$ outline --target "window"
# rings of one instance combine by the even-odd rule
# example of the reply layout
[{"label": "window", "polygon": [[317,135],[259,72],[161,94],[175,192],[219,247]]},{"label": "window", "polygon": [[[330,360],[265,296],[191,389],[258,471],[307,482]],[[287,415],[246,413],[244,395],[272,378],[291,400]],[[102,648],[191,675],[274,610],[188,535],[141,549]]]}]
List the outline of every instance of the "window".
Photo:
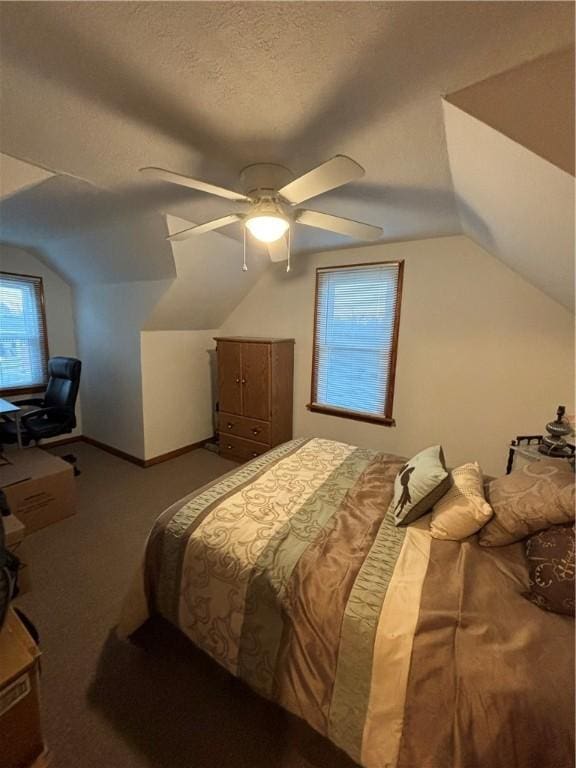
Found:
[{"label": "window", "polygon": [[382,263],[332,268],[318,268],[316,278],[316,294],[311,403],[310,410],[372,422],[393,425],[392,410],[403,271],[403,262]]},{"label": "window", "polygon": [[0,394],[15,394],[19,392],[42,391],[47,380],[47,367],[48,353],[44,306],[42,278],[4,273],[0,273]]}]

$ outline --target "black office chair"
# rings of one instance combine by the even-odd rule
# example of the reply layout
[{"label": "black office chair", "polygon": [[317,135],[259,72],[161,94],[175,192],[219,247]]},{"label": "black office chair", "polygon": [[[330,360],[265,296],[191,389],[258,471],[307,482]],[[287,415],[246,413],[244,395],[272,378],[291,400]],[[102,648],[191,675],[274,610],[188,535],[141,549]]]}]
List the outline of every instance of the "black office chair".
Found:
[{"label": "black office chair", "polygon": [[[42,439],[69,433],[76,427],[75,406],[79,388],[81,369],[81,361],[74,358],[56,356],[48,360],[48,373],[49,377],[46,391],[43,398],[36,398],[14,401],[18,405],[30,405],[38,407],[20,417],[20,427],[22,442],[26,446],[32,441],[38,442]],[[16,423],[7,417],[0,424],[0,443],[17,443]]]}]

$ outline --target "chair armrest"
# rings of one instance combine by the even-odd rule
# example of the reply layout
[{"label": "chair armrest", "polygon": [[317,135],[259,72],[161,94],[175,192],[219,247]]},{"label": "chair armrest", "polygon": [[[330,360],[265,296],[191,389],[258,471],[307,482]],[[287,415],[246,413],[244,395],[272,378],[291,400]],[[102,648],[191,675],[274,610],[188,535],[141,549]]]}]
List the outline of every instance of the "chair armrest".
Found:
[{"label": "chair armrest", "polygon": [[48,407],[34,410],[21,417],[21,424],[26,429],[34,429],[34,422],[39,420],[47,416],[52,416],[61,420],[63,426],[74,421],[74,412],[72,409],[56,407]]},{"label": "chair armrest", "polygon": [[19,406],[28,405],[34,405],[40,408],[44,407],[44,399],[40,398],[31,398],[30,399],[16,400],[11,402],[15,405]]}]

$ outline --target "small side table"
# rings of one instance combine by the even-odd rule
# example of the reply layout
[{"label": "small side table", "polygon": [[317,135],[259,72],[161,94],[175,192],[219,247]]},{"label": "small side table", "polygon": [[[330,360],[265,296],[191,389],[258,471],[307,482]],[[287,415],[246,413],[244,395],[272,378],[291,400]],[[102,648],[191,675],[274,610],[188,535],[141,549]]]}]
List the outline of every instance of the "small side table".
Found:
[{"label": "small side table", "polygon": [[510,445],[506,470],[506,474],[510,474],[513,464],[515,453],[533,461],[545,458],[567,459],[571,464],[574,469],[575,451],[575,445],[568,444],[564,455],[548,455],[540,451],[539,447],[542,443],[543,435],[529,435],[527,436],[518,436],[512,441]]}]

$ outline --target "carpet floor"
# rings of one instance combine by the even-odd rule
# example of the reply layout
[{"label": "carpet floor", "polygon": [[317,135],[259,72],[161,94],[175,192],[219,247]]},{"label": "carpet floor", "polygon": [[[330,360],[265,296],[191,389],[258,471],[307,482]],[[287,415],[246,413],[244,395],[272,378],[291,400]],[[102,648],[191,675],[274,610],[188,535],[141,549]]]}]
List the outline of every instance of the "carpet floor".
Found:
[{"label": "carpet floor", "polygon": [[149,621],[131,644],[117,640],[114,631],[124,593],[142,553],[147,534],[159,513],[174,501],[234,467],[232,463],[202,449],[144,470],[82,442],[53,449],[54,454],[75,453],[82,473],[77,479],[78,514],[33,534],[25,541],[33,588],[17,604],[35,623],[41,635],[43,716],[45,734],[55,768],[352,768],[356,765],[306,725],[253,693],[215,664],[174,628],[159,620]]}]

